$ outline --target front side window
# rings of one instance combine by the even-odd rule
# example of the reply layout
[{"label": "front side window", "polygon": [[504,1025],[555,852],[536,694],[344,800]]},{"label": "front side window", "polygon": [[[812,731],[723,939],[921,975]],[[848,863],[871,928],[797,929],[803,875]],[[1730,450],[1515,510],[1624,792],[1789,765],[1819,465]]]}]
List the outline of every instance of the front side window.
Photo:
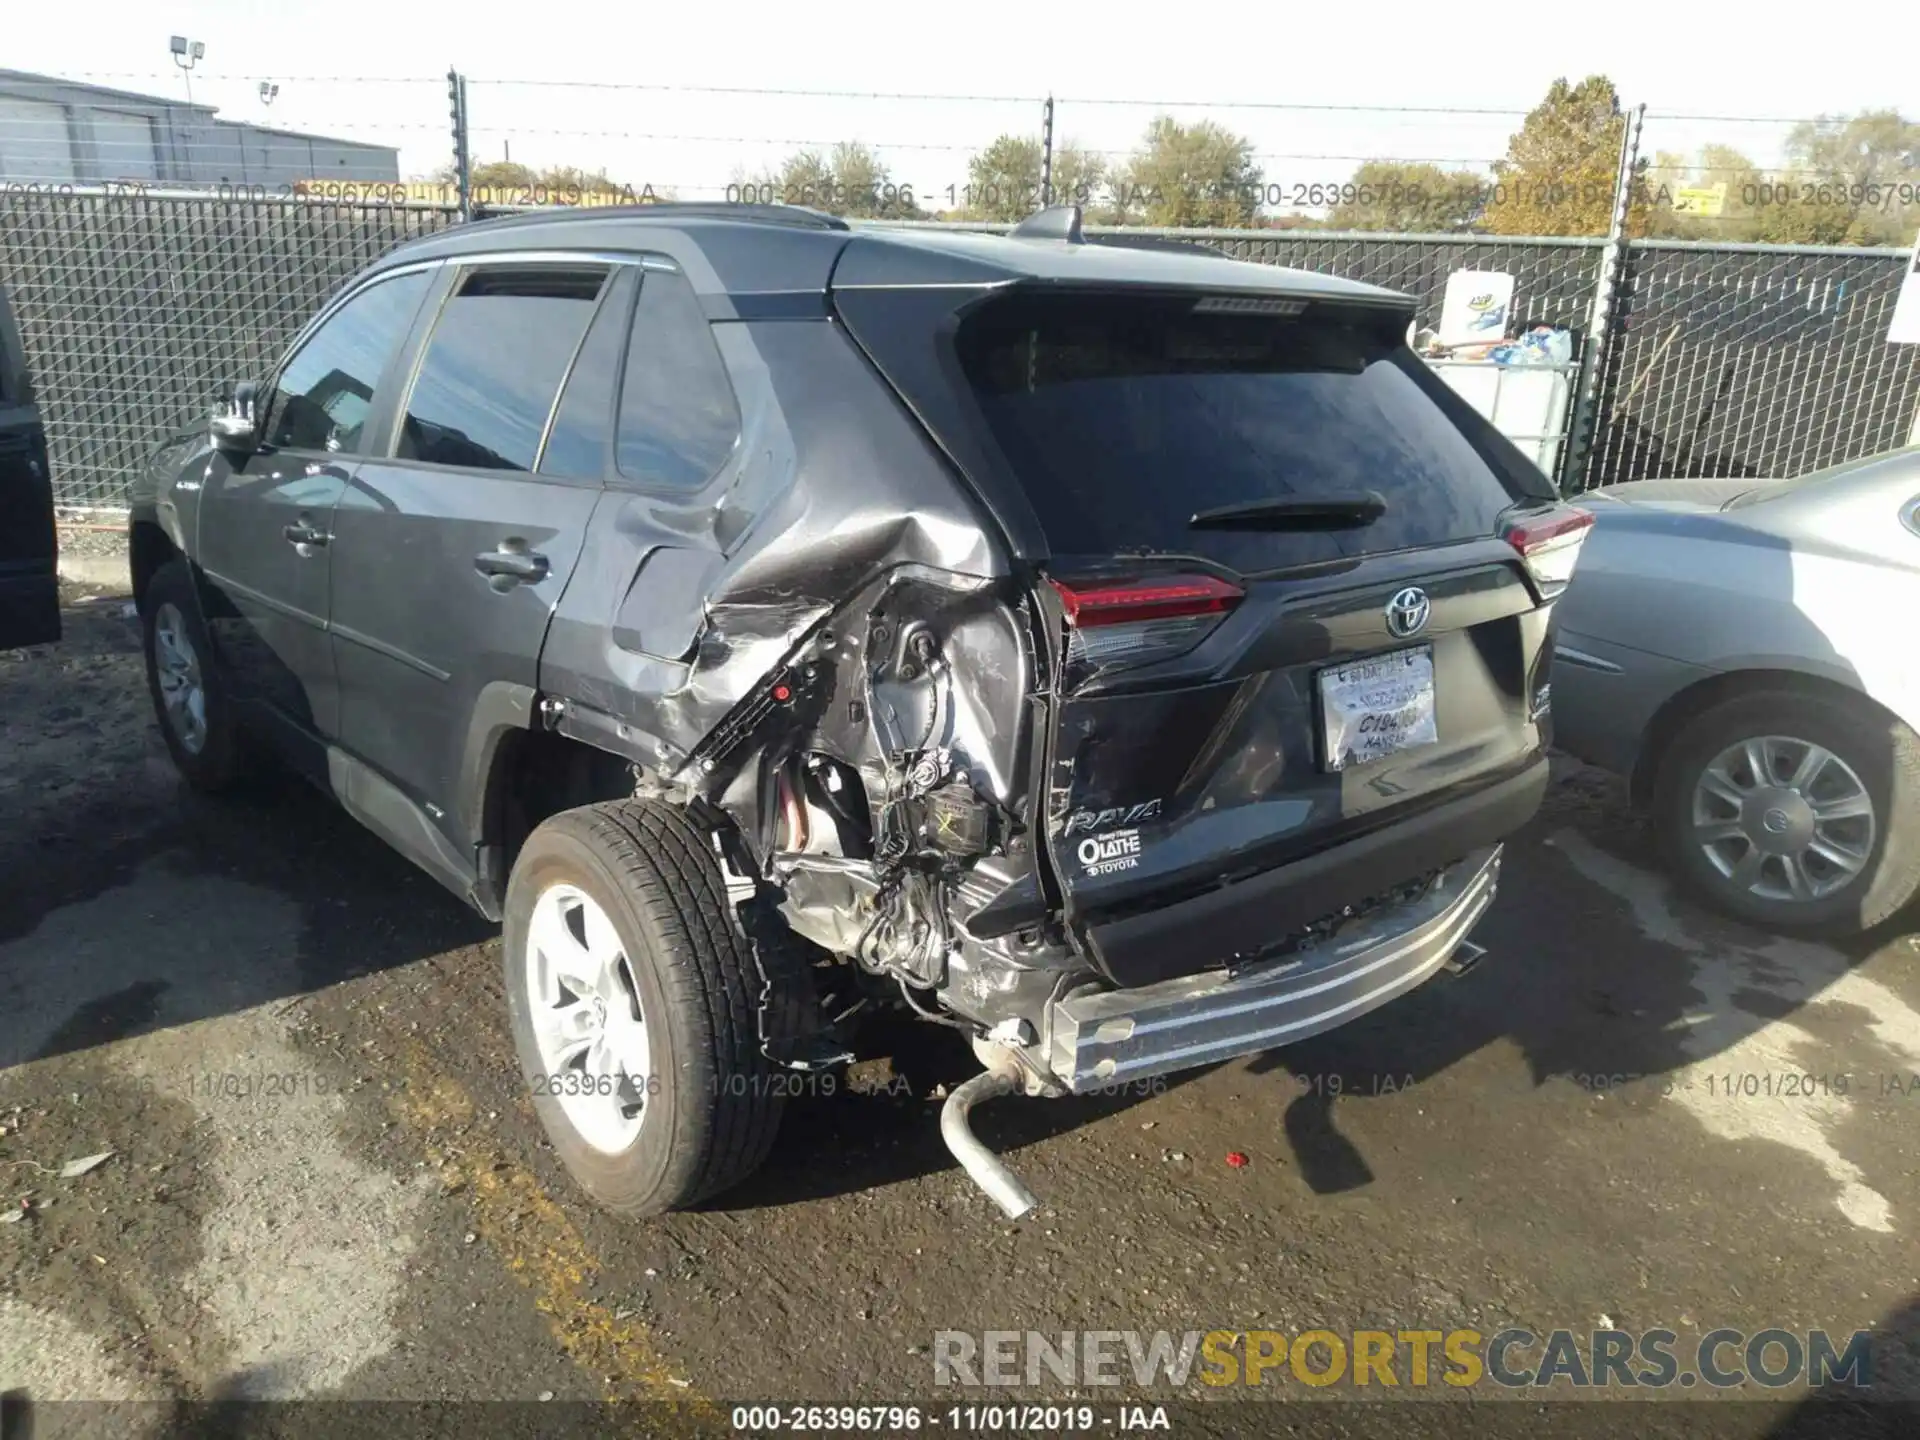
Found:
[{"label": "front side window", "polygon": [[397,451],[398,458],[462,467],[532,471],[549,413],[590,320],[608,272],[605,267],[526,266],[479,270],[465,277],[440,314],[409,397]]},{"label": "front side window", "polygon": [[684,275],[650,269],[643,279],[623,381],[616,438],[616,466],[621,475],[648,486],[688,490],[701,487],[730,455],[740,435],[740,416],[730,380],[698,298]]},{"label": "front side window", "polygon": [[316,330],[280,371],[270,402],[267,442],[277,447],[359,453],[377,382],[408,330],[432,280],[427,272],[415,272],[376,282],[354,295]]}]

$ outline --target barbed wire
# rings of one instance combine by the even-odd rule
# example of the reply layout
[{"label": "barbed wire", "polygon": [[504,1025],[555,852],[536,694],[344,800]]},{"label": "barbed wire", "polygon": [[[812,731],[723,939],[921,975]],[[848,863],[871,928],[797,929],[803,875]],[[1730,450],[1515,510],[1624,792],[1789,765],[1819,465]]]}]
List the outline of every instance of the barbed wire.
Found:
[{"label": "barbed wire", "polygon": [[[1054,94],[991,94],[692,84],[681,82],[597,81],[582,79],[468,75],[469,84],[537,88],[863,100],[898,100],[944,103],[1042,104],[1051,97],[1057,106],[1073,105],[1146,108],[1294,111],[1304,113],[1364,113],[1490,117],[1526,117],[1534,108],[1300,102],[1265,100],[1182,99]],[[216,83],[298,82],[304,84],[424,85],[445,86],[446,76],[309,75],[297,73],[226,74],[209,71],[206,78]],[[1645,119],[1730,124],[1796,125],[1846,118],[1833,112],[1802,116],[1733,115],[1660,110],[1648,108]],[[19,76],[8,80],[8,89],[40,84],[53,88],[76,81],[115,79],[172,85],[172,74],[156,71],[73,71],[62,77]]]}]

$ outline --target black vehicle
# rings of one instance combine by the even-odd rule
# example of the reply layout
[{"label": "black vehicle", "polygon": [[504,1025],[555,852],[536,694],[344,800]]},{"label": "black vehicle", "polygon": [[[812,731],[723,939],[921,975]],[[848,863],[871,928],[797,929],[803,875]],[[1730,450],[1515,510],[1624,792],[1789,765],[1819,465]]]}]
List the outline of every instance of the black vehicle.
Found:
[{"label": "black vehicle", "polygon": [[965,1030],[987,1068],[949,1099],[942,1132],[971,1174],[1013,1214],[1034,1199],[967,1131],[968,1106],[994,1093],[1079,1094],[1275,1047],[1357,1017],[1474,951],[1465,938],[1495,893],[1502,839],[1533,815],[1546,782],[1548,616],[1588,521],[1407,350],[1408,299],[1337,279],[1186,252],[1083,243],[1076,212],[1046,211],[1008,237],[860,227],[800,209],[666,205],[475,224],[401,247],[346,286],[267,375],[159,455],[132,514],[132,561],[166,741],[192,783],[223,787],[263,748],[301,769],[389,842],[503,927],[511,1023],[540,1114],[573,1174],[609,1208],[640,1215],[687,1204],[744,1178],[768,1151],[789,1071],[849,1059],[833,1016],[894,1003]]},{"label": "black vehicle", "polygon": [[0,647],[13,648],[51,642],[61,637],[57,581],[57,549],[50,465],[45,437],[21,340],[6,289],[0,286]]}]

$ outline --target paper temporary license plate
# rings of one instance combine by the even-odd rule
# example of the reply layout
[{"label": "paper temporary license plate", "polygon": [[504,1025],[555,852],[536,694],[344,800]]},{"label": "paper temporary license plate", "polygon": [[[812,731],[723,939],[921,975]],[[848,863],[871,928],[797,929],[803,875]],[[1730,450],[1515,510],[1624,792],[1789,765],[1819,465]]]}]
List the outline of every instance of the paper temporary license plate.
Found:
[{"label": "paper temporary license plate", "polygon": [[1437,743],[1432,646],[1421,646],[1325,669],[1316,676],[1325,769],[1336,771],[1371,762],[1405,749]]}]

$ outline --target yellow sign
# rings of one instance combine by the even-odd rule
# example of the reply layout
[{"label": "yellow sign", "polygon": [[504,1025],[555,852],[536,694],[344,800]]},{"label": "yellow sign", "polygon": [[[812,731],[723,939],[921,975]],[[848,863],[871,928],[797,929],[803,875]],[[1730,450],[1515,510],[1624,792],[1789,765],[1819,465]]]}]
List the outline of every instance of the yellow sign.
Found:
[{"label": "yellow sign", "polygon": [[1728,188],[1727,182],[1719,182],[1710,186],[1678,187],[1674,193],[1673,209],[1676,213],[1714,219],[1723,214]]}]

